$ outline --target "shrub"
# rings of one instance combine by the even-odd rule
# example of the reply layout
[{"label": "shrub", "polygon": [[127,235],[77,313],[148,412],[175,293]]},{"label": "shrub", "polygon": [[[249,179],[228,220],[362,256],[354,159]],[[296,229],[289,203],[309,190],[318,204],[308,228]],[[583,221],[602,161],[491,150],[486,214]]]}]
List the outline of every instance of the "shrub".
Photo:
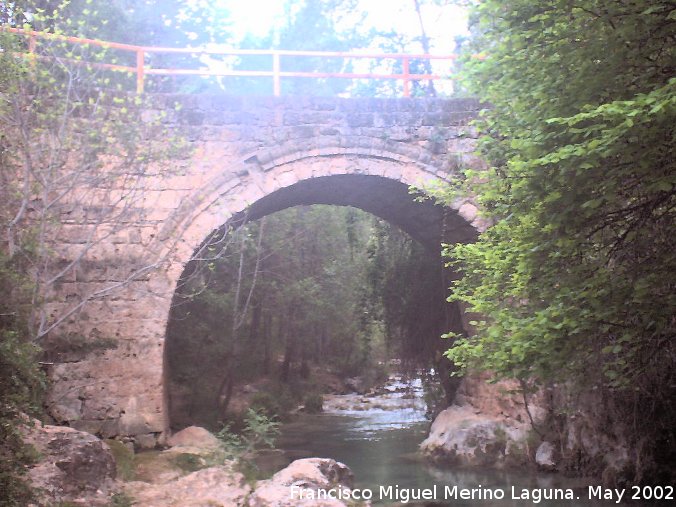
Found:
[{"label": "shrub", "polygon": [[19,430],[19,426],[26,423],[26,413],[35,415],[39,413],[40,398],[45,386],[45,379],[37,361],[40,351],[38,347],[30,343],[27,323],[27,316],[30,309],[30,287],[18,266],[0,252],[0,291],[4,296],[0,301],[0,401],[0,475],[1,507],[10,507],[26,505],[33,496],[29,486],[25,479],[26,467],[36,460],[35,449],[24,443]]},{"label": "shrub", "polygon": [[274,447],[274,441],[279,432],[279,423],[275,421],[262,412],[250,408],[247,411],[244,423],[245,427],[241,433],[235,433],[231,428],[230,424],[225,424],[221,430],[216,434],[217,438],[221,441],[222,447],[225,452],[227,458],[241,460],[244,455],[249,454],[262,447]]},{"label": "shrub", "polygon": [[205,467],[206,463],[204,459],[200,456],[195,454],[189,453],[182,453],[175,456],[174,462],[178,468],[186,472],[193,472],[201,469]]},{"label": "shrub", "polygon": [[251,400],[250,407],[254,412],[263,414],[269,418],[285,419],[296,406],[296,401],[288,389],[280,389],[275,392],[260,392],[255,394]]},{"label": "shrub", "polygon": [[123,492],[119,492],[114,494],[111,498],[110,507],[132,507],[134,501],[127,494]]},{"label": "shrub", "polygon": [[306,395],[304,402],[304,410],[308,413],[319,413],[323,411],[323,396],[318,393],[314,393]]}]

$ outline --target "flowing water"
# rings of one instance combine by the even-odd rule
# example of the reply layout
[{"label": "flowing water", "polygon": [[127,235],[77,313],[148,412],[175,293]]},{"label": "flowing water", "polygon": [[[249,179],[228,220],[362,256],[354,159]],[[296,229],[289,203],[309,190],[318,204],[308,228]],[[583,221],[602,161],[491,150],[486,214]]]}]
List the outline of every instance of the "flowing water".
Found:
[{"label": "flowing water", "polygon": [[[277,445],[284,453],[277,469],[296,459],[310,457],[333,458],[348,465],[355,474],[355,488],[372,490],[374,504],[404,505],[408,493],[411,506],[416,491],[430,489],[435,501],[417,505],[492,506],[502,507],[530,505],[565,506],[598,506],[615,504],[615,500],[589,500],[589,491],[585,483],[556,474],[539,474],[526,471],[504,471],[460,468],[442,469],[424,462],[416,452],[419,444],[427,435],[429,424],[425,417],[422,385],[419,379],[407,383],[400,377],[392,377],[382,393],[375,396],[349,395],[333,395],[325,397],[324,413],[315,415],[303,414],[292,422],[284,425]],[[533,497],[539,491],[552,488],[572,488],[577,500],[542,500],[538,502]],[[449,495],[454,486],[461,488],[476,488],[475,499],[456,499]],[[521,493],[523,488],[535,493],[525,500]],[[518,499],[512,499],[513,487]],[[501,490],[505,498],[497,499]]]}]

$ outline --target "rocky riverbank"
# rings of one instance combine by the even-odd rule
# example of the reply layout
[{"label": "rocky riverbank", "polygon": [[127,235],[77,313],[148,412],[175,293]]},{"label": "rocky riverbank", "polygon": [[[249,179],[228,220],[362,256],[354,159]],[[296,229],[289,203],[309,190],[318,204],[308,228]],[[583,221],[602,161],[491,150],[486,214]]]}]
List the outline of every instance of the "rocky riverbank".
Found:
[{"label": "rocky riverbank", "polygon": [[508,383],[488,384],[485,375],[464,378],[456,395],[455,403],[441,412],[433,422],[428,438],[423,441],[420,447],[424,455],[435,463],[456,466],[474,466],[502,468],[509,466],[523,466],[528,464],[531,457],[537,454],[539,436],[532,430],[531,417],[536,424],[542,423],[546,415],[541,396],[536,396],[530,401],[527,411],[524,401],[517,396],[508,394],[517,387]]},{"label": "rocky riverbank", "polygon": [[[294,461],[269,479],[256,481],[248,469],[225,455],[218,438],[200,427],[189,427],[168,438],[166,448],[134,453],[133,442],[100,439],[91,434],[60,426],[44,426],[34,422],[34,427],[26,433],[26,440],[35,447],[41,460],[29,471],[29,477],[40,493],[39,507],[61,504],[98,507],[142,506],[146,507],[243,505],[258,507],[296,505],[344,505],[341,501],[329,499],[322,504],[315,499],[290,497],[292,487],[325,489],[338,486],[349,489],[353,484],[352,472],[344,465],[332,459],[309,458],[327,451],[298,452],[287,461],[283,458],[280,467],[297,457],[309,457]],[[506,383],[488,384],[486,374],[464,378],[454,403],[437,416],[419,450],[428,461],[456,469],[507,469],[527,466],[542,471],[558,471],[595,477],[607,487],[621,486],[630,455],[622,439],[600,438],[592,408],[570,415],[558,435],[551,427],[552,404],[561,403],[561,389],[529,396],[527,405],[522,396],[513,394],[517,386]],[[413,423],[424,424],[424,407],[421,385],[407,384],[394,376],[386,386],[366,394],[329,395],[325,397],[326,417],[353,417],[355,422],[340,427],[344,433],[351,428],[367,439],[383,430]],[[349,462],[359,456],[358,452],[341,457],[334,448],[325,455]],[[362,482],[370,475],[368,469],[362,470],[360,458],[353,464]],[[340,441],[345,435],[331,433],[329,437],[313,438],[311,442]],[[584,405],[590,407],[593,399],[589,397]]]},{"label": "rocky riverbank", "polygon": [[518,385],[507,382],[487,384],[488,373],[465,376],[457,393],[454,404],[440,413],[433,423],[428,438],[423,441],[420,448],[423,454],[434,463],[453,466],[471,466],[501,468],[529,466],[548,472],[557,471],[573,476],[587,476],[609,488],[626,486],[632,483],[633,469],[630,430],[618,424],[610,424],[606,413],[612,408],[599,392],[591,391],[573,396],[562,386],[553,386],[548,391],[529,395],[527,406],[521,394],[516,395]]},{"label": "rocky riverbank", "polygon": [[255,481],[245,475],[235,461],[223,459],[217,439],[203,428],[190,427],[169,439],[170,447],[164,450],[142,453],[136,456],[124,444],[115,441],[105,442],[92,435],[71,428],[36,424],[26,432],[26,440],[34,445],[41,458],[29,472],[29,478],[38,491],[38,500],[32,507],[63,505],[89,507],[135,506],[150,507],[227,507],[246,505],[250,507],[290,507],[294,506],[339,507],[347,505],[341,501],[330,499],[324,501],[290,496],[292,488],[326,489],[337,488],[348,490],[353,486],[353,475],[347,466],[330,459],[313,458],[297,460],[267,480]]}]

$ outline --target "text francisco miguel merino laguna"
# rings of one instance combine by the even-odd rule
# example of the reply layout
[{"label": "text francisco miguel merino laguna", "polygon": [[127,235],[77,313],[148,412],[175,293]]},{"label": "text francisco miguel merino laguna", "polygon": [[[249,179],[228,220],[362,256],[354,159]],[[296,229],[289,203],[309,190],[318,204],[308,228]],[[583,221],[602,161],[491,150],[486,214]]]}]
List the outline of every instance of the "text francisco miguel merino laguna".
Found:
[{"label": "text francisco miguel merino laguna", "polygon": [[[475,488],[463,488],[456,486],[446,486],[442,488],[435,485],[429,488],[405,488],[397,485],[391,486],[381,486],[377,489],[350,489],[340,486],[328,489],[314,488],[308,488],[297,485],[290,485],[290,499],[295,500],[324,500],[329,499],[362,501],[374,499],[395,501],[405,503],[412,501],[429,500],[456,500],[460,499],[469,500],[524,500],[537,504],[544,500],[567,500],[580,498],[572,489],[556,488],[517,488],[513,486],[509,488],[485,488],[480,485]],[[618,503],[623,499],[625,490],[604,488],[600,486],[589,486],[587,490],[586,499],[597,499],[612,500]]]}]

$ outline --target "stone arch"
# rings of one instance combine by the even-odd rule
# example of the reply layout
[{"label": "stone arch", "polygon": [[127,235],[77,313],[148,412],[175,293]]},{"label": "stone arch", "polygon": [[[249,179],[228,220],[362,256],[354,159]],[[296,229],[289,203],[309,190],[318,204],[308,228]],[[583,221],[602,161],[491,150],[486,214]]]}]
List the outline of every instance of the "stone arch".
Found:
[{"label": "stone arch", "polygon": [[[128,220],[111,230],[104,223],[102,239],[65,282],[53,304],[54,311],[68,311],[79,300],[86,302],[86,311],[72,315],[67,328],[100,345],[107,344],[98,337],[108,338],[113,345],[96,348],[72,361],[56,362],[49,372],[52,380],[47,410],[58,421],[105,437],[129,435],[141,446],[152,446],[166,427],[163,397],[163,350],[171,300],[182,272],[197,246],[216,229],[251,205],[254,213],[267,213],[284,201],[309,199],[308,194],[320,195],[322,181],[360,188],[380,189],[380,199],[389,196],[393,204],[375,212],[392,214],[405,195],[407,185],[454,178],[458,166],[482,164],[473,154],[477,133],[470,124],[482,106],[475,99],[368,99],[237,97],[222,95],[156,96],[146,116],[153,118],[162,113],[161,121],[180,133],[184,141],[195,149],[153,166],[141,185],[142,198],[131,206]],[[470,199],[456,201],[444,218],[444,232],[459,241],[484,228]],[[76,246],[87,240],[89,212],[69,217],[62,240],[65,259],[82,251]],[[414,233],[423,228],[422,221],[400,224]],[[324,202],[335,199],[334,192],[324,189]],[[372,204],[362,197],[361,207]],[[400,209],[400,218],[408,213]]]},{"label": "stone arch", "polygon": [[[173,295],[185,267],[197,249],[216,231],[229,221],[239,219],[247,212],[247,219],[257,219],[288,207],[303,204],[329,204],[354,206],[376,215],[393,223],[429,248],[440,245],[442,228],[446,238],[461,242],[471,242],[482,225],[470,200],[462,200],[455,203],[448,214],[431,202],[414,202],[408,191],[409,186],[423,186],[435,180],[446,180],[454,175],[441,172],[435,165],[420,162],[422,150],[416,150],[415,157],[374,149],[348,149],[334,146],[300,152],[285,153],[284,148],[275,150],[282,155],[273,158],[266,152],[244,158],[228,175],[218,175],[183,201],[172,220],[166,222],[157,239],[164,247],[169,269],[163,272],[165,287]],[[169,417],[166,355],[163,351],[163,408],[165,432],[169,430]],[[168,301],[162,312],[166,330],[170,317],[170,305]]]},{"label": "stone arch", "polygon": [[[441,171],[439,163],[424,148],[404,146],[393,152],[385,141],[370,143],[368,148],[333,146],[290,152],[288,146],[265,150],[243,158],[227,172],[220,173],[182,200],[181,204],[174,214],[166,220],[156,239],[155,251],[160,253],[159,258],[168,258],[171,263],[185,263],[191,254],[208,235],[232,217],[241,214],[245,209],[271,193],[288,188],[298,183],[322,177],[346,175],[372,176],[401,183],[407,187],[414,186],[422,187],[434,181],[449,181],[456,175],[454,171]],[[451,226],[459,241],[470,240],[476,230],[485,228],[470,198],[457,200],[450,206],[462,220],[456,220]]]}]

